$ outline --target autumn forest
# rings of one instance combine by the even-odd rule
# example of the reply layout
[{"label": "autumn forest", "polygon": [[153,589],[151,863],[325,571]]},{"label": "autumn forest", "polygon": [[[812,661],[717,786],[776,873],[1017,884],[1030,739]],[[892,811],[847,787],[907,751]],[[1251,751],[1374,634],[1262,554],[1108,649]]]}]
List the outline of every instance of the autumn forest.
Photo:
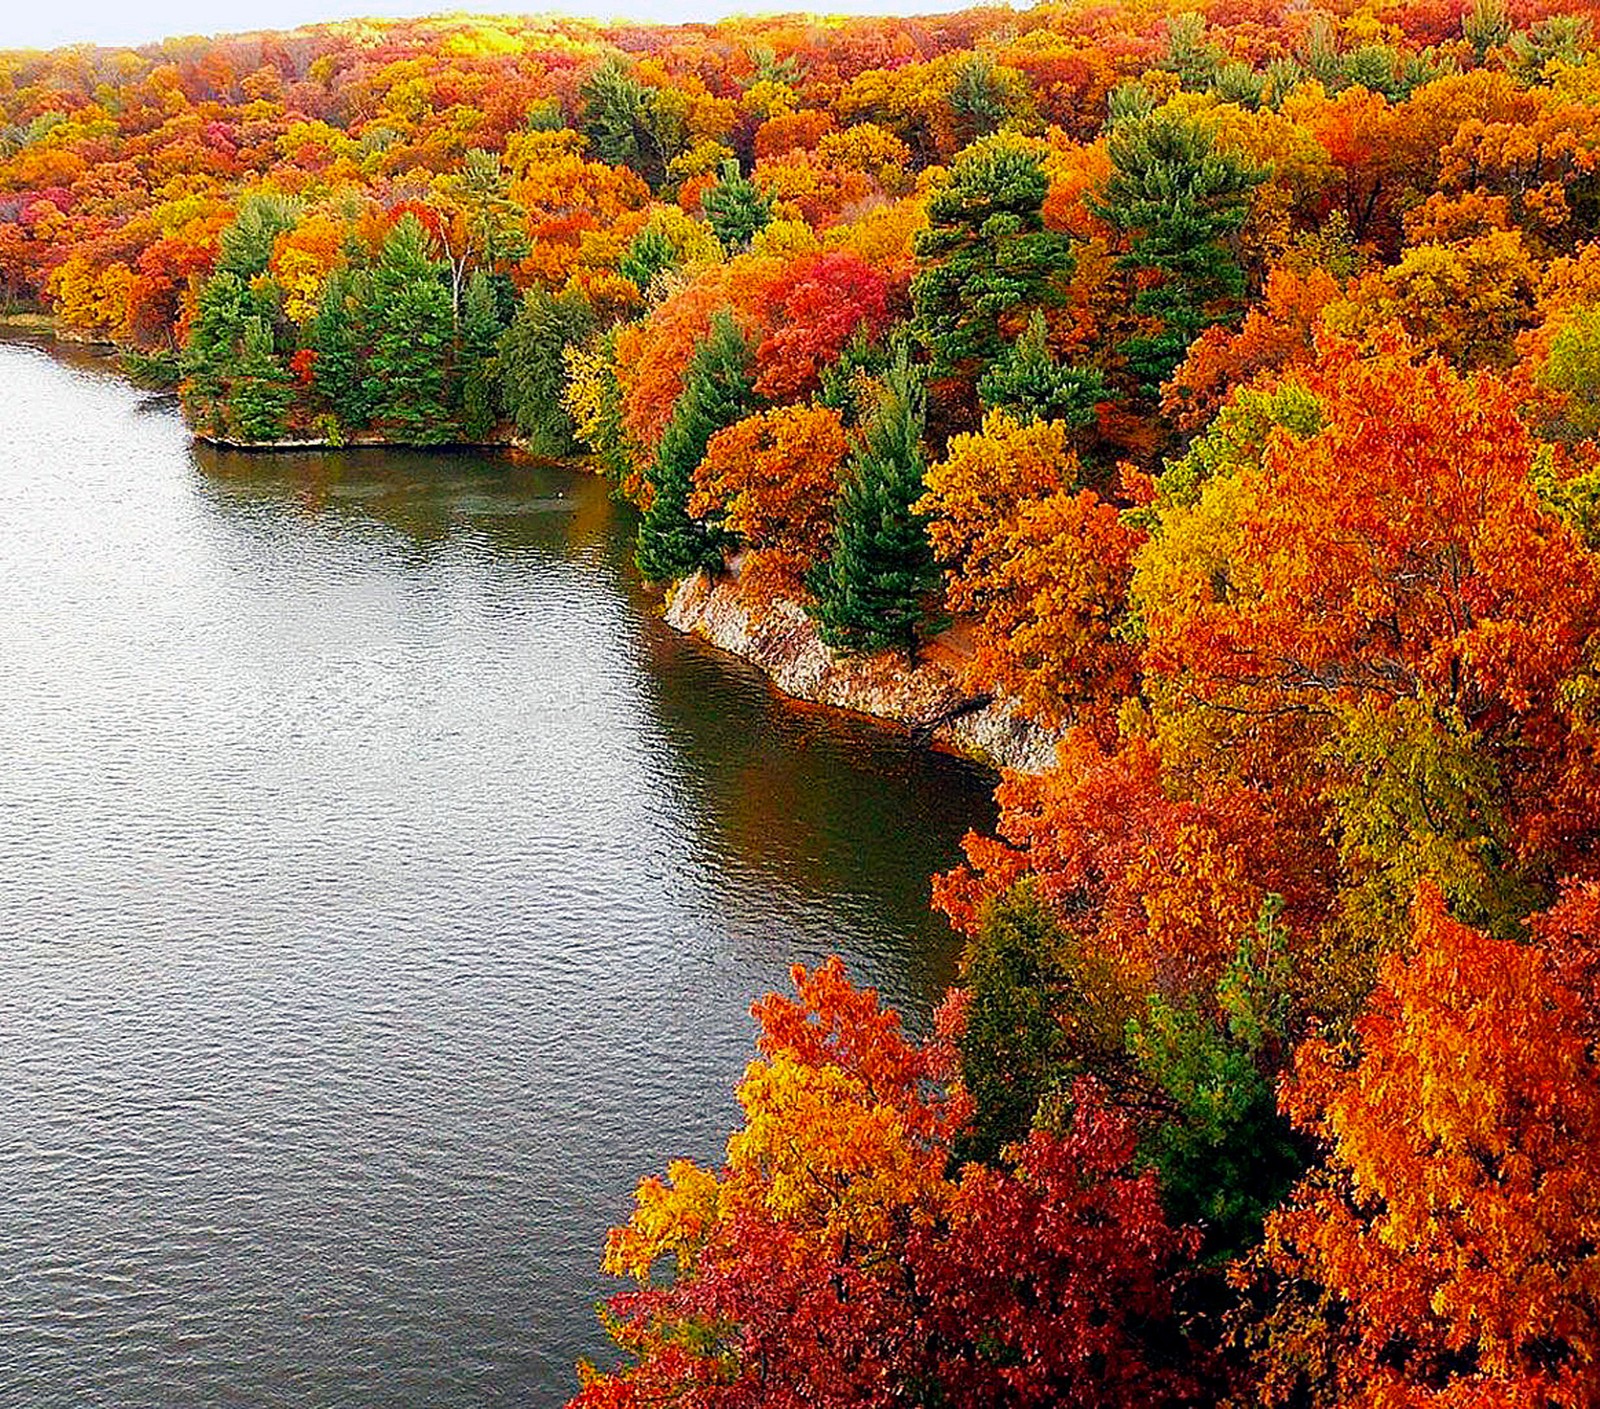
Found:
[{"label": "autumn forest", "polygon": [[575,1409],[778,1406],[1600,1406],[1600,41],[1591,7],[1552,0],[1068,0],[913,19],[747,19],[671,28],[471,17],[352,23],[144,47],[0,53],[0,282],[9,318],[50,317],[59,336],[114,345],[129,376],[176,392],[195,434],[225,445],[491,445],[592,467],[636,513],[638,573],[665,587],[697,574],[729,584],[754,614],[796,602],[832,654],[905,663],[944,650],[972,699],[1000,699],[1055,742],[1054,766],[1002,775],[995,833],[967,836],[964,863],[932,879],[933,902],[965,940],[959,978],[924,1041],[832,960],[754,1005],[759,1034],[720,1167],[666,1163],[604,1248],[612,1360],[576,1369]]}]

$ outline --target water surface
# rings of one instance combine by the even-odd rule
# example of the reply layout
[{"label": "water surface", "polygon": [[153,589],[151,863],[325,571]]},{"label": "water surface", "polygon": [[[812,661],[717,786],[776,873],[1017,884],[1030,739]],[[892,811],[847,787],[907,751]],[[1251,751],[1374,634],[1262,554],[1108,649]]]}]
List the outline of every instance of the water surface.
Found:
[{"label": "water surface", "polygon": [[593,1316],[604,1227],[625,1213],[633,1182],[678,1154],[714,1162],[734,1112],[730,1088],[750,1051],[749,999],[783,982],[788,965],[836,951],[919,1023],[950,978],[955,942],[927,910],[927,875],[955,859],[961,832],[988,819],[985,778],[870,725],[783,705],[751,670],[663,628],[627,565],[628,522],[593,478],[471,454],[231,455],[192,449],[171,402],[134,390],[90,356],[0,344],[0,1405],[14,1406],[555,1405],[573,1389],[573,1359],[605,1354]]}]

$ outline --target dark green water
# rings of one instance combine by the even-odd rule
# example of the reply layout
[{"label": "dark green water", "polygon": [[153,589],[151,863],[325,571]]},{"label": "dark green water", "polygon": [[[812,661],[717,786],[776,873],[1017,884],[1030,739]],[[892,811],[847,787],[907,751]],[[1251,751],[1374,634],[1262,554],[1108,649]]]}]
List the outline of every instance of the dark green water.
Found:
[{"label": "dark green water", "polygon": [[921,1024],[952,974],[955,941],[927,911],[928,874],[954,861],[963,830],[989,821],[987,779],[872,726],[784,706],[752,671],[662,627],[628,567],[627,525],[595,479],[468,454],[225,455],[193,450],[171,403],[138,393],[89,358],[0,345],[0,1405],[558,1405],[572,1389],[574,1357],[605,1352],[593,1318],[604,1228],[625,1214],[633,1182],[679,1154],[714,1163],[735,1113],[730,1090],[750,1051],[749,1000],[832,950]]}]

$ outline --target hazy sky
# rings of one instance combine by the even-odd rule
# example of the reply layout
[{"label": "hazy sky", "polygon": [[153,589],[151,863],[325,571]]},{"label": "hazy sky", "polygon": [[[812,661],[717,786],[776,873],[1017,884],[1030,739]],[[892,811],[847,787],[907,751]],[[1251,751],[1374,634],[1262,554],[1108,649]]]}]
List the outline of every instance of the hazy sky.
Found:
[{"label": "hazy sky", "polygon": [[[86,41],[108,44],[135,44],[173,35],[210,34],[272,28],[290,28],[306,22],[369,15],[418,15],[448,10],[505,13],[506,4],[453,4],[448,0],[275,0],[93,0],[0,0],[0,48],[43,47]],[[794,0],[676,0],[574,0],[569,4],[541,4],[538,10],[605,18],[666,21],[708,20],[732,14],[814,9],[834,13],[924,13],[961,8],[974,0]]]}]

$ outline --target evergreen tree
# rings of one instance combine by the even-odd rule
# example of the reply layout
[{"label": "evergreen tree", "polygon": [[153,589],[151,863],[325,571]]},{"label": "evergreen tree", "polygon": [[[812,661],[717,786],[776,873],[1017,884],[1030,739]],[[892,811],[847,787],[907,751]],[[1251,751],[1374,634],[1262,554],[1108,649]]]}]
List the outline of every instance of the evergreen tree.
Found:
[{"label": "evergreen tree", "polygon": [[288,196],[264,193],[247,196],[241,203],[233,223],[222,231],[216,271],[233,274],[246,282],[267,269],[278,236],[295,228],[300,216],[300,203]]},{"label": "evergreen tree", "polygon": [[529,290],[511,323],[499,339],[496,362],[501,406],[535,453],[559,458],[576,453],[573,421],[562,399],[565,382],[564,349],[583,344],[594,331],[594,312],[586,297],[576,289],[555,296],[541,289]]},{"label": "evergreen tree", "polygon": [[725,251],[731,255],[747,248],[757,233],[766,227],[771,217],[771,201],[748,179],[741,174],[737,160],[729,157],[722,165],[717,183],[702,194],[701,206],[708,223]]},{"label": "evergreen tree", "polygon": [[338,268],[329,275],[307,334],[307,345],[316,353],[312,371],[313,389],[346,431],[364,427],[371,417],[361,357],[362,319],[369,298],[367,274]]},{"label": "evergreen tree", "polygon": [[897,647],[914,654],[924,600],[940,581],[927,537],[925,517],[912,508],[923,493],[925,465],[921,448],[924,396],[903,349],[884,377],[879,405],[861,443],[844,472],[831,555],[807,579],[816,599],[812,612],[824,640],[835,649],[859,651]]},{"label": "evergreen tree", "polygon": [[646,227],[636,235],[618,262],[618,272],[633,282],[642,293],[646,291],[657,274],[674,267],[678,258],[677,251],[666,234],[658,228]]},{"label": "evergreen tree", "polygon": [[1151,993],[1144,1018],[1127,1025],[1128,1052],[1139,1075],[1151,1084],[1162,1117],[1145,1134],[1140,1153],[1159,1170],[1165,1201],[1172,1219],[1205,1227],[1209,1257],[1226,1262],[1259,1242],[1265,1217],[1305,1169],[1308,1151],[1278,1108],[1277,1079],[1289,1047],[1285,1028],[1289,979],[1284,932],[1277,922],[1283,901],[1274,895],[1264,903],[1254,935],[1246,935],[1218,983],[1213,1013],[1191,996],[1182,1002]]},{"label": "evergreen tree", "polygon": [[1210,135],[1193,122],[1163,114],[1121,122],[1111,129],[1107,145],[1113,168],[1102,197],[1089,201],[1094,213],[1134,238],[1122,264],[1128,269],[1160,273],[1159,283],[1141,290],[1132,301],[1135,312],[1158,319],[1159,331],[1126,341],[1121,351],[1147,392],[1153,395],[1181,360],[1193,339],[1205,328],[1234,314],[1245,294],[1244,272],[1230,243],[1243,224],[1253,190],[1266,173],[1239,156],[1215,151]]},{"label": "evergreen tree", "polygon": [[294,400],[294,389],[286,368],[276,354],[270,324],[258,317],[247,319],[243,332],[241,351],[228,396],[228,419],[238,438],[247,441],[268,441],[282,438],[288,430],[287,413]]},{"label": "evergreen tree", "polygon": [[487,275],[478,270],[468,280],[460,319],[456,365],[459,373],[460,423],[463,432],[470,440],[485,440],[493,433],[497,419],[494,378],[496,349],[501,330],[495,292]]},{"label": "evergreen tree", "polygon": [[985,409],[1002,409],[1024,422],[1059,420],[1076,430],[1094,423],[1097,405],[1110,397],[1099,370],[1063,366],[1047,351],[1045,316],[1036,310],[1028,328],[1007,353],[993,364],[979,382],[979,393]]},{"label": "evergreen tree", "polygon": [[921,266],[910,287],[918,331],[932,352],[934,376],[966,375],[1000,355],[1007,346],[1001,323],[1017,309],[1058,304],[1074,266],[1069,237],[1046,229],[1041,213],[1049,182],[1035,153],[1004,137],[977,145],[957,160],[950,183],[929,200],[930,228],[917,236],[916,251]]},{"label": "evergreen tree", "polygon": [[182,356],[181,369],[185,380],[181,391],[186,409],[197,425],[203,425],[219,435],[224,430],[224,410],[229,385],[237,365],[239,348],[251,313],[249,291],[243,280],[233,272],[219,271],[201,287],[189,339]]},{"label": "evergreen tree", "polygon": [[442,276],[442,266],[430,256],[427,234],[415,217],[408,214],[397,224],[384,243],[379,262],[371,273],[365,320],[371,329],[372,349],[366,365],[365,394],[375,420],[385,423],[396,440],[419,444],[446,442],[456,433],[446,402],[450,354],[454,338],[451,298]]},{"label": "evergreen tree", "polygon": [[687,507],[694,473],[713,434],[745,416],[753,407],[751,355],[742,333],[725,311],[714,316],[708,336],[697,347],[671,418],[647,476],[652,498],[640,524],[637,557],[640,572],[651,581],[677,580],[700,567],[719,567],[727,538],[716,526],[690,518]]},{"label": "evergreen tree", "polygon": [[963,958],[962,984],[967,996],[964,1026],[956,1043],[962,1081],[975,1107],[960,1153],[962,1157],[990,1163],[997,1161],[1004,1148],[1027,1137],[1044,1096],[1067,1089],[1082,1067],[1069,1047],[1065,1014],[1073,995],[1073,977],[1064,959],[1065,941],[1046,907],[1026,881],[1014,892],[994,900],[978,932],[969,942]]},{"label": "evergreen tree", "polygon": [[645,85],[634,76],[627,61],[617,56],[602,61],[579,87],[583,110],[581,126],[596,157],[612,166],[626,166],[640,175],[655,190],[664,179],[667,162],[674,153],[679,134],[666,131],[673,126],[670,114],[657,111],[682,96]]}]

